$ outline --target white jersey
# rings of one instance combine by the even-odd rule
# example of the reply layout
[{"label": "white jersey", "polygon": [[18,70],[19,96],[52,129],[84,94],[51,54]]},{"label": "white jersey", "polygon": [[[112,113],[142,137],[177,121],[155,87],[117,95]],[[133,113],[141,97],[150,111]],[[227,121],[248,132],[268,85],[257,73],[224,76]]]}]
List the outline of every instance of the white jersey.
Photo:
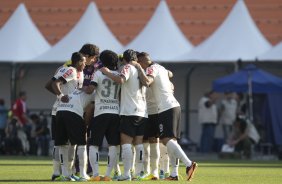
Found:
[{"label": "white jersey", "polygon": [[78,72],[75,68],[70,66],[71,67],[62,67],[58,73],[53,77],[57,79],[58,79],[61,77],[63,77],[66,81],[66,83],[61,85],[61,90],[64,95],[66,95],[72,93],[75,89],[80,88],[82,88],[83,84],[84,77],[83,72]]},{"label": "white jersey", "polygon": [[146,75],[150,76],[154,78],[154,82],[151,85],[152,90],[154,94],[154,96],[158,105],[158,113],[160,113],[169,109],[180,106],[180,105],[173,95],[173,91],[170,80],[169,81],[168,71],[162,66],[158,64],[155,63],[151,65],[146,69]]},{"label": "white jersey", "polygon": [[[99,70],[94,73],[94,75],[93,80],[90,82],[93,82],[97,84],[96,88],[95,103],[94,117],[98,116],[98,115],[107,113],[114,114],[119,114],[119,98],[120,84],[117,83],[105,75]],[[112,71],[112,73],[117,75],[120,74],[116,71]]]},{"label": "white jersey", "polygon": [[69,98],[69,102],[65,103],[61,102],[58,104],[57,111],[68,111],[73,112],[77,114],[83,118],[84,109],[87,105],[93,101],[93,95],[91,94],[86,94],[84,91],[77,89],[73,92],[74,93],[68,94]]},{"label": "white jersey", "polygon": [[[84,72],[77,72],[77,70],[75,68],[66,66],[63,66],[59,67],[55,74],[53,78],[58,79],[61,77],[62,77],[68,82],[64,84],[61,84],[61,90],[64,95],[66,95],[72,93],[75,89],[80,88],[82,88],[84,78],[83,73]],[[61,100],[57,99],[56,100],[52,108],[52,115],[56,115],[57,109],[57,107],[60,101]]]},{"label": "white jersey", "polygon": [[133,116],[148,117],[146,105],[146,101],[145,96],[146,87],[142,86],[140,82],[138,77],[138,73],[137,69],[133,66],[129,64],[127,64],[122,68],[121,73],[121,75],[125,77],[125,81],[121,86],[121,96],[120,111],[120,115]]},{"label": "white jersey", "polygon": [[219,119],[220,124],[229,125],[233,125],[233,121],[234,122],[236,118],[237,102],[235,99],[231,99],[227,100],[228,99],[223,99],[221,102],[221,107],[222,105],[224,109],[222,113],[221,112],[220,121]]},{"label": "white jersey", "polygon": [[157,106],[156,100],[151,87],[148,87],[146,91],[146,96],[147,110],[149,115],[158,114],[158,104]]}]

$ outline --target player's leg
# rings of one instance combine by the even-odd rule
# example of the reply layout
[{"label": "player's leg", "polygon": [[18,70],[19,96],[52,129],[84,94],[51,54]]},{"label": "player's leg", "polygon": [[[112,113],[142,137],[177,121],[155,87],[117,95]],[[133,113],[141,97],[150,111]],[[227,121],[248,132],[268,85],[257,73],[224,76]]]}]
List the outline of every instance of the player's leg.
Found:
[{"label": "player's leg", "polygon": [[176,139],[177,138],[179,138],[180,134],[180,115],[181,111],[180,107],[176,107],[171,109],[170,109],[161,113],[160,112],[159,118],[163,128],[161,136],[162,143],[166,145],[170,158],[178,158],[186,165],[186,169],[187,179],[188,180],[190,181],[193,176],[195,170],[197,166],[197,164],[189,159],[178,143]]}]

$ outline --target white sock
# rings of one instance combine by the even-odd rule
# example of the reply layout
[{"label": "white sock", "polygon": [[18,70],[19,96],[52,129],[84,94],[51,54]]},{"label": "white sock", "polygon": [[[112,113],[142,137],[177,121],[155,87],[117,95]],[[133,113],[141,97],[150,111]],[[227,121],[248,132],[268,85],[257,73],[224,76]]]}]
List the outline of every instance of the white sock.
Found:
[{"label": "white sock", "polygon": [[146,173],[150,173],[150,144],[148,143],[143,143],[144,149],[144,158],[143,156],[144,160],[144,172]]},{"label": "white sock", "polygon": [[68,159],[69,155],[68,153],[69,149],[69,146],[65,145],[61,146],[58,146],[59,150],[60,159],[62,171],[62,175],[66,177],[68,177],[72,174],[69,171],[69,160],[68,162],[69,158]]},{"label": "white sock", "polygon": [[99,152],[98,148],[99,150],[98,146],[96,146],[90,145],[89,150],[89,158],[93,173],[93,175],[94,177],[99,176]]},{"label": "white sock", "polygon": [[132,163],[131,168],[131,170],[134,174],[135,170],[135,166],[136,154],[136,150],[134,146],[132,146],[132,160],[131,165]]},{"label": "white sock", "polygon": [[152,169],[152,173],[153,175],[158,177],[159,175],[158,173],[159,169],[158,164],[159,166],[160,152],[159,147],[159,143],[151,143],[150,146],[150,164]]},{"label": "white sock", "polygon": [[60,174],[61,176],[61,166],[60,162],[59,151],[58,146],[54,146],[53,149],[53,175],[59,176]]},{"label": "white sock", "polygon": [[143,144],[137,144],[139,145],[135,145],[136,155],[136,162],[135,175],[140,175],[141,171],[143,171],[143,165],[144,149]]},{"label": "white sock", "polygon": [[160,150],[160,170],[164,171],[164,173],[170,173],[170,167],[169,169],[170,165],[169,156],[168,157],[167,147],[161,143],[159,144]]},{"label": "white sock", "polygon": [[166,145],[167,146],[167,150],[172,152],[171,153],[174,155],[175,158],[179,158],[186,166],[186,167],[190,167],[192,163],[190,159],[187,157],[185,153],[180,146],[175,140],[172,139],[168,141]]},{"label": "white sock", "polygon": [[111,172],[113,168],[116,163],[117,156],[116,152],[117,152],[116,148],[117,150],[116,146],[109,146],[108,155],[108,163],[106,172],[105,176],[110,176],[111,174]]},{"label": "white sock", "polygon": [[116,163],[114,165],[114,171],[120,175],[121,173],[120,167],[119,166],[120,152],[120,145],[116,146],[116,152],[117,150],[116,155]]},{"label": "white sock", "polygon": [[117,153],[116,151],[117,154],[116,157],[116,163],[114,165],[114,172],[119,174],[120,176],[121,173],[119,165],[120,150],[120,145],[116,146]]},{"label": "white sock", "polygon": [[87,168],[87,152],[86,145],[79,145],[77,148],[77,153],[79,161],[80,176],[84,177],[84,178],[88,179],[89,177],[86,172]]},{"label": "white sock", "polygon": [[170,176],[174,177],[177,176],[178,176],[179,160],[179,159],[175,157],[173,153],[172,154],[171,150],[168,149],[168,154],[171,165],[171,172]]},{"label": "white sock", "polygon": [[130,171],[132,164],[133,154],[132,149],[132,145],[130,144],[123,144],[122,147],[122,159],[124,167],[124,175],[125,177],[129,177],[130,175]]},{"label": "white sock", "polygon": [[74,164],[76,149],[76,145],[69,145],[68,148],[68,153],[69,169],[69,173],[71,174],[75,173],[73,171],[73,167],[75,171]]}]

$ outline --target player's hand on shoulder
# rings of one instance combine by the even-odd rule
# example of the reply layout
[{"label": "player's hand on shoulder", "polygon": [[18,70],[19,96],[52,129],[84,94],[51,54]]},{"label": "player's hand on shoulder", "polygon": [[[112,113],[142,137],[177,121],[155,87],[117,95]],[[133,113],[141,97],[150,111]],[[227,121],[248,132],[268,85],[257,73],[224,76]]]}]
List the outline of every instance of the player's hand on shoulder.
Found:
[{"label": "player's hand on shoulder", "polygon": [[105,74],[109,73],[110,71],[107,67],[103,67],[99,69],[101,70],[100,71]]},{"label": "player's hand on shoulder", "polygon": [[69,101],[69,96],[67,95],[65,95],[61,97],[61,101],[64,103],[68,103]]}]

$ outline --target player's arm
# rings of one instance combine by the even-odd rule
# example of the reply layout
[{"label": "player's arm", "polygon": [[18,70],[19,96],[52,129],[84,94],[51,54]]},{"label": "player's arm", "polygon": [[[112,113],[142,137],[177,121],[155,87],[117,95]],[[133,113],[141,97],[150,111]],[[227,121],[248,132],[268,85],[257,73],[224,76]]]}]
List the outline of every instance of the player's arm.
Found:
[{"label": "player's arm", "polygon": [[67,82],[63,77],[59,77],[61,78],[55,80],[52,84],[52,88],[54,92],[61,100],[63,102],[67,103],[69,100],[68,95],[63,94],[60,88],[60,85]]},{"label": "player's arm", "polygon": [[45,85],[45,89],[46,89],[53,94],[57,95],[56,94],[53,90],[52,85],[53,81],[54,83],[55,78],[51,78],[53,79],[48,80],[46,84]]},{"label": "player's arm", "polygon": [[168,72],[168,77],[171,78],[173,77],[173,73],[169,70],[167,70]]},{"label": "player's arm", "polygon": [[86,125],[90,125],[91,120],[94,114],[94,102],[92,102],[88,104],[84,110],[84,118]]},{"label": "player's arm", "polygon": [[102,73],[106,75],[114,81],[120,84],[123,84],[125,81],[125,77],[121,75],[117,75],[112,73],[107,67],[102,67],[100,70]]}]

